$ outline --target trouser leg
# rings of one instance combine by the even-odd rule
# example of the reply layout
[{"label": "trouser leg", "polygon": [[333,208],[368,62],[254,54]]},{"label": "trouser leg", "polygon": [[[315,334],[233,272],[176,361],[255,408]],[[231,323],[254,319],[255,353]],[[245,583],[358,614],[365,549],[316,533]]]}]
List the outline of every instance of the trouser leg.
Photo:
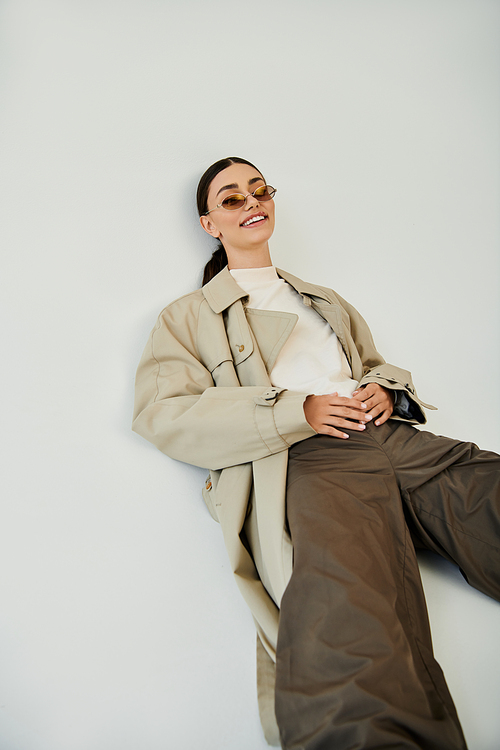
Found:
[{"label": "trouser leg", "polygon": [[466,747],[456,713],[441,671],[433,657],[427,614],[414,548],[410,539],[396,476],[388,456],[367,430],[364,434],[353,433],[347,442],[319,435],[295,446],[290,453],[287,513],[294,546],[294,573],[282,600],[277,655],[276,714],[285,750],[352,750],[362,748],[449,750]]},{"label": "trouser leg", "polygon": [[470,585],[500,601],[500,456],[492,452],[481,450],[475,445],[417,430],[404,423],[392,422],[370,432],[390,458],[396,472],[409,524],[423,545],[457,564]]}]

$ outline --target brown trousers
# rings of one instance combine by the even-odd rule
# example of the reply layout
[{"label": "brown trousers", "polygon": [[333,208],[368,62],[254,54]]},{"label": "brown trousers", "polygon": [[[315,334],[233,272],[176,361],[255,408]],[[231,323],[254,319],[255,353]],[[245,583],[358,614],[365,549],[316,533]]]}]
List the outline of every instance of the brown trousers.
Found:
[{"label": "brown trousers", "polygon": [[348,441],[319,435],[296,444],[290,451],[287,497],[287,515],[294,548],[294,571],[282,600],[277,655],[276,714],[283,748],[287,750],[321,750],[394,749],[458,750],[466,747],[457,714],[440,667],[434,659],[426,606],[414,546],[431,549],[458,565],[469,583],[488,595],[500,600],[500,456],[464,443],[417,430],[406,423],[391,420],[379,428],[370,423],[362,434],[351,430]]}]

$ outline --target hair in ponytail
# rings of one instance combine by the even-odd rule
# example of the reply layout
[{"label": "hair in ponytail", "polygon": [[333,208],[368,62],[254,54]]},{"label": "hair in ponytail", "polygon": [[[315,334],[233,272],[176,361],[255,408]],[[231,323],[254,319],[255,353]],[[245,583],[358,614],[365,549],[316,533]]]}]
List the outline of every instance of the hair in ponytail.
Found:
[{"label": "hair in ponytail", "polygon": [[227,255],[225,249],[220,240],[217,240],[217,245],[210,259],[204,267],[202,285],[203,286],[222,270],[228,263]]},{"label": "hair in ponytail", "polygon": [[[249,165],[260,172],[252,163],[239,157],[227,157],[216,162],[207,169],[200,179],[197,190],[197,205],[199,216],[204,215],[208,209],[207,203],[210,186],[215,176],[231,165],[236,163]],[[217,246],[213,253],[211,258],[205,266],[203,276],[202,285],[206,284],[228,264],[227,254],[221,241],[217,239]]]}]

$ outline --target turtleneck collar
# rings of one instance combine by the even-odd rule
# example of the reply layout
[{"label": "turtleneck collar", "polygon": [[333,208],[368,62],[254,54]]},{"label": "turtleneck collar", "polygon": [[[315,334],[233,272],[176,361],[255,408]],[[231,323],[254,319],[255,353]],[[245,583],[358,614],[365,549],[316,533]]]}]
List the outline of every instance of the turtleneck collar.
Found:
[{"label": "turtleneck collar", "polygon": [[237,283],[259,283],[257,284],[267,283],[279,280],[279,279],[275,266],[265,266],[267,267],[242,269],[230,269],[229,271]]}]

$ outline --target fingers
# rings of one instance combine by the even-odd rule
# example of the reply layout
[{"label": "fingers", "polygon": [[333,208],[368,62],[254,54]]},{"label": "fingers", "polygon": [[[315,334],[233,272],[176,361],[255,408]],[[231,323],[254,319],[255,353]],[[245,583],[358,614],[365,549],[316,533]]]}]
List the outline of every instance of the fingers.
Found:
[{"label": "fingers", "polygon": [[353,417],[351,418],[344,418],[337,415],[327,415],[324,421],[324,424],[337,427],[361,430],[365,429],[366,423],[373,418],[368,415],[363,414],[359,420]]},{"label": "fingers", "polygon": [[[341,425],[334,426],[330,424],[323,424],[318,426],[316,430],[319,434],[323,434],[338,438],[345,439],[349,439],[349,433],[344,432],[340,429]],[[350,430],[354,430],[363,431],[365,428],[365,426],[355,422],[347,422],[346,428]]]},{"label": "fingers", "polygon": [[342,439],[349,439],[349,434],[340,431],[333,427],[325,425],[319,434],[325,434],[334,437]]},{"label": "fingers", "polygon": [[374,420],[382,415],[382,413],[389,412],[389,417],[392,412],[392,404],[386,399],[382,399],[378,400],[376,399],[367,404],[369,409],[368,413]]},{"label": "fingers", "polygon": [[362,401],[356,398],[351,398],[344,396],[339,396],[335,393],[319,397],[325,399],[325,404],[327,404],[338,412],[343,409],[345,414],[353,410],[362,414],[363,414],[368,410],[368,406]]},{"label": "fingers", "polygon": [[352,397],[357,400],[365,402],[371,398],[375,397],[378,394],[385,393],[385,389],[377,383],[369,383],[353,392]]},{"label": "fingers", "polygon": [[379,426],[383,424],[391,417],[392,413],[392,408],[384,411],[378,418],[375,422],[374,425]]},{"label": "fingers", "polygon": [[371,421],[372,416],[366,413],[366,407],[353,399],[339,397],[335,394],[322,396],[308,396],[304,403],[304,412],[307,421],[316,432],[346,439],[348,435],[342,429],[364,430],[367,421]]},{"label": "fingers", "polygon": [[304,403],[304,411],[307,421],[317,433],[330,435],[339,438],[346,439],[350,436],[342,430],[346,429],[364,431],[367,423],[373,420],[376,426],[382,425],[391,417],[393,409],[393,393],[376,383],[371,383],[354,392],[351,398],[339,396],[337,392],[321,396],[312,395],[307,397]]},{"label": "fingers", "polygon": [[367,414],[371,416],[373,420],[377,420],[373,423],[378,426],[386,422],[392,414],[393,409],[394,399],[392,392],[376,383],[370,383],[353,393],[353,398],[357,399],[362,399],[363,404],[367,407]]},{"label": "fingers", "polygon": [[352,427],[353,422],[357,424],[358,422],[363,425],[374,417],[368,413],[368,408],[365,404],[346,397],[339,397],[331,398],[327,396],[324,405],[324,415],[335,420],[335,426]]}]

